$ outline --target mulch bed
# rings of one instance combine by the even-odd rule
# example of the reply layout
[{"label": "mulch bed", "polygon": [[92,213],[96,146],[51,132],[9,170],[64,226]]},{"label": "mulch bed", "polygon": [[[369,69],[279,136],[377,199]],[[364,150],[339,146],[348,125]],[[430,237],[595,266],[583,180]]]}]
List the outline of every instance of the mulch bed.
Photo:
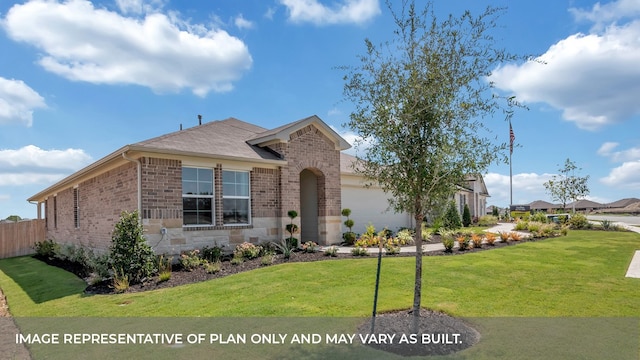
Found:
[{"label": "mulch bed", "polygon": [[[192,271],[186,271],[178,265],[174,265],[170,280],[159,282],[157,276],[149,278],[138,284],[131,284],[125,293],[132,293],[159,289],[172,287],[219,278],[264,267],[260,258],[256,259],[246,260],[242,264],[232,265],[230,261],[223,261],[221,270],[215,273],[207,273],[202,266]],[[323,251],[313,253],[297,252],[292,253],[290,259],[284,259],[281,254],[275,256],[272,265],[287,263],[321,261],[330,261],[340,259],[351,259],[355,260],[376,257],[378,253],[367,256],[354,256],[350,254],[338,254],[334,257],[330,256],[325,256]],[[493,245],[483,244],[481,248],[472,248],[462,251],[455,248],[450,253],[443,250],[425,252],[423,256],[454,256],[489,250],[531,241],[537,241],[542,239],[527,238],[519,241],[497,242]],[[71,272],[84,279],[89,281],[88,274],[80,267],[75,264],[52,259],[38,258],[51,265],[59,267]],[[84,291],[88,294],[111,294],[115,293],[111,280],[106,280],[88,286]],[[383,250],[383,257],[414,257],[416,253],[402,253],[394,255],[385,255]],[[435,238],[429,243],[440,243],[439,239]]]}]

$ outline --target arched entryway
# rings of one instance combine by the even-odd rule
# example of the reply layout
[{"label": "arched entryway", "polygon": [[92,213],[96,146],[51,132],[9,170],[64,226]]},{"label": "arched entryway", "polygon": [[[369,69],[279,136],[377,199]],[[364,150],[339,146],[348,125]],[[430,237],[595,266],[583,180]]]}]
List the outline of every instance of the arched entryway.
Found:
[{"label": "arched entryway", "polygon": [[318,218],[319,214],[318,210],[319,206],[318,179],[318,175],[309,169],[305,169],[300,172],[300,221],[301,226],[300,241],[303,242],[312,241],[318,243],[319,241],[319,237]]}]

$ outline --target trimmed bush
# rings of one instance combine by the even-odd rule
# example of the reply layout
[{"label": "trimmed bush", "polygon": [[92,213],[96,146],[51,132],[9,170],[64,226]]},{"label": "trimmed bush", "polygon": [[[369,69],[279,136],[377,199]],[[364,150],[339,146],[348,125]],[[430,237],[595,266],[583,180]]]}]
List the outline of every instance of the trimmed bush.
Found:
[{"label": "trimmed bush", "polygon": [[574,229],[585,229],[589,228],[589,224],[588,220],[585,215],[576,213],[571,216],[569,220],[569,225]]},{"label": "trimmed bush", "polygon": [[443,228],[450,230],[454,230],[459,229],[462,225],[461,219],[459,214],[456,208],[455,202],[450,202],[446,212],[443,218]]},{"label": "trimmed bush", "polygon": [[464,207],[462,217],[462,224],[464,227],[468,227],[470,226],[472,221],[471,217],[470,210],[467,204],[465,204]]},{"label": "trimmed bush", "polygon": [[137,211],[129,212],[123,211],[118,222],[115,227],[112,237],[112,244],[110,248],[110,257],[112,268],[122,279],[127,278],[129,282],[134,283],[140,282],[144,278],[149,277],[155,273],[156,257],[151,247],[147,244],[143,234],[143,228],[139,221],[139,215]]}]

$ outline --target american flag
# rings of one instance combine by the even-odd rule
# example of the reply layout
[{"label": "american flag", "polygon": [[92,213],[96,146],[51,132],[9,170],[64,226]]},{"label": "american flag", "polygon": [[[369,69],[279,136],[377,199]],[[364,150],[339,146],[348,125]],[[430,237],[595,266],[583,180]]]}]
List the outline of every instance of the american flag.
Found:
[{"label": "american flag", "polygon": [[512,128],[511,123],[509,124],[510,130],[509,128],[510,146],[510,154],[512,154],[513,150],[513,146],[515,138],[515,135]]}]

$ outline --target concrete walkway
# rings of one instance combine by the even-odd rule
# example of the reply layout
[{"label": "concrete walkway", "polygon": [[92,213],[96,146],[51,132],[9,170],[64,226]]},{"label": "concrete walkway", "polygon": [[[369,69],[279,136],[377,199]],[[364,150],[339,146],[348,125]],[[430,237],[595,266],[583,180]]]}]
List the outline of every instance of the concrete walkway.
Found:
[{"label": "concrete walkway", "polygon": [[[625,277],[634,278],[640,278],[640,250],[636,250],[634,254],[626,273]],[[614,224],[633,232],[640,233],[640,227],[631,225],[623,222],[615,222]]]}]

